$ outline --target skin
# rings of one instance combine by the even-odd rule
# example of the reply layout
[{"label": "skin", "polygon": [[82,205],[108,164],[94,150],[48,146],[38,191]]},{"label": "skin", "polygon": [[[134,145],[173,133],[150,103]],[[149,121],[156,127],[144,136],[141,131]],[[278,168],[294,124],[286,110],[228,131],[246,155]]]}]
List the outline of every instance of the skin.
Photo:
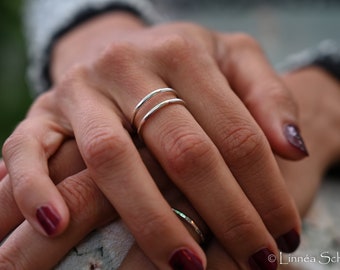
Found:
[{"label": "skin", "polygon": [[[149,173],[130,135],[132,128],[129,122],[135,105],[152,89],[171,85],[185,101],[187,106],[171,105],[155,115],[144,127],[142,137],[148,149],[155,157],[172,181],[192,204],[234,261],[243,268],[248,267],[248,260],[256,251],[266,248],[277,255],[276,239],[292,230],[300,231],[300,220],[298,212],[271,150],[285,158],[301,159],[307,154],[290,144],[284,134],[284,127],[288,124],[298,125],[297,110],[291,94],[269,65],[258,44],[251,38],[242,34],[227,34],[217,33],[193,24],[179,23],[149,27],[128,13],[114,13],[101,16],[83,24],[63,37],[55,46],[51,66],[53,85],[52,89],[38,98],[32,106],[27,117],[16,129],[4,145],[3,155],[10,178],[4,182],[10,182],[11,191],[6,191],[28,221],[40,234],[47,235],[36,218],[37,210],[47,206],[59,220],[55,229],[49,236],[65,237],[76,214],[72,212],[62,191],[56,187],[49,168],[48,160],[57,153],[68,139],[76,139],[80,154],[86,165],[86,172],[73,175],[71,179],[91,179],[116,210],[127,225],[141,248],[156,266],[162,269],[169,269],[168,259],[178,249],[184,247],[190,250],[206,265],[205,254],[174,214]],[[1,228],[3,236],[14,223],[9,222],[7,227]],[[159,243],[158,239],[164,235],[169,236],[168,241]],[[210,210],[217,205],[221,211],[212,214]],[[248,242],[245,247],[239,242]],[[217,117],[211,122],[211,116]]]},{"label": "skin", "polygon": [[[312,67],[285,75],[284,80],[288,87],[290,88],[301,109],[301,122],[310,151],[310,157],[301,161],[295,162],[290,161],[277,157],[277,161],[289,189],[293,196],[299,210],[301,217],[305,215],[312,203],[323,176],[329,166],[340,159],[340,141],[338,134],[340,127],[340,110],[338,105],[340,101],[340,86],[339,82],[317,67]],[[208,262],[207,269],[221,270],[226,269],[240,269],[228,254],[225,253],[223,248],[217,241],[212,240],[206,251]],[[149,259],[145,256],[138,246],[134,245],[120,267],[120,270],[134,269],[137,265],[140,270],[156,269]]]},{"label": "skin", "polygon": [[[11,191],[11,186],[7,175],[0,182],[0,195],[2,208],[0,214],[5,226],[0,234],[5,235],[14,229],[8,240],[0,247],[0,265],[7,269],[49,269],[54,265],[79,241],[89,232],[117,218],[117,214],[108,201],[99,190],[93,180],[88,175],[75,143],[71,140],[64,143],[62,148],[49,161],[51,177],[57,183],[58,187],[69,207],[73,217],[68,228],[64,234],[54,239],[44,237],[36,231],[25,221],[15,229],[23,220],[23,216],[16,207]],[[340,141],[338,135],[340,127],[340,110],[338,105],[340,101],[340,84],[318,68],[309,68],[285,76],[284,80],[289,86],[301,107],[301,117],[306,137],[311,153],[309,158],[296,162],[290,161],[277,157],[277,162],[285,178],[286,183],[295,200],[301,216],[305,214],[309,207],[321,181],[321,177],[330,164],[340,159]],[[147,149],[140,149],[144,161],[150,169],[158,184],[168,200],[173,204],[184,208],[187,214],[200,223],[200,219],[183,197],[176,195],[178,191],[169,192],[172,186],[149,153]],[[217,241],[212,240],[206,251],[208,269],[240,269],[230,256]],[[155,269],[153,263],[141,251],[139,247],[135,244],[119,269],[134,269],[137,265],[139,269]],[[65,164],[66,155],[70,161]],[[303,191],[298,187],[302,185],[305,187]],[[6,193],[8,199],[3,199]],[[40,256],[43,252],[47,256]],[[2,169],[4,163],[0,163]]]}]

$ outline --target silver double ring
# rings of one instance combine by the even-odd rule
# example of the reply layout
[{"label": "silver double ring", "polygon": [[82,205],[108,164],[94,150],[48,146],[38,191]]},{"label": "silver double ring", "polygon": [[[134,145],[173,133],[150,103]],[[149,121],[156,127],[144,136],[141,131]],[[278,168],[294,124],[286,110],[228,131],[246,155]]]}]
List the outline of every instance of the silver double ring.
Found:
[{"label": "silver double ring", "polygon": [[[136,127],[137,132],[140,136],[142,131],[142,130],[147,120],[158,111],[163,108],[169,105],[176,104],[180,104],[185,105],[185,103],[182,99],[178,98],[177,94],[175,90],[171,88],[161,88],[153,91],[147,95],[138,103],[134,109],[131,121],[132,126]],[[172,93],[176,96],[174,98],[166,99],[160,102],[150,109],[140,120],[138,125],[135,125],[136,119],[136,118],[142,107],[144,105],[156,96],[157,96],[163,93]]]}]

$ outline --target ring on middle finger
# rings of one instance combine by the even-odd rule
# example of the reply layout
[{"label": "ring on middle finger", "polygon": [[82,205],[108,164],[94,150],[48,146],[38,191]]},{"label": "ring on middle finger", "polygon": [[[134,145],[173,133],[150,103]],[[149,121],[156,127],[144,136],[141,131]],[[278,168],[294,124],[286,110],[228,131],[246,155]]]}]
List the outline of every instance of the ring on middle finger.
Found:
[{"label": "ring on middle finger", "polygon": [[[144,126],[148,119],[158,111],[167,106],[174,104],[180,104],[185,105],[185,103],[182,99],[178,98],[177,94],[175,90],[171,88],[160,88],[153,91],[144,97],[135,107],[131,121],[132,126],[136,128],[138,135],[141,137],[142,130]],[[137,121],[136,120],[140,113],[143,106],[147,103],[151,102],[151,100],[156,98],[156,97],[159,99],[158,103],[145,113],[143,117],[139,117],[140,121]],[[160,95],[165,93],[170,93],[174,94],[174,96],[169,98],[168,95],[163,95],[163,97]],[[138,124],[134,123],[138,122]]]}]

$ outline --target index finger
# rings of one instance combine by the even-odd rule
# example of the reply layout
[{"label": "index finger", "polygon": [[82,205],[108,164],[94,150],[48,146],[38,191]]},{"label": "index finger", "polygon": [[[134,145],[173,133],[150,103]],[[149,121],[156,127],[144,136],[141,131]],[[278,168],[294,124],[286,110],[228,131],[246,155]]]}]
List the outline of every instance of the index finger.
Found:
[{"label": "index finger", "polygon": [[76,175],[68,178],[58,185],[59,190],[63,196],[71,212],[72,218],[67,229],[63,234],[56,238],[48,238],[42,235],[32,228],[26,220],[16,229],[12,233],[4,243],[0,246],[0,269],[23,269],[27,270],[44,269],[52,269],[67,253],[70,250],[94,229],[117,218],[117,214],[111,205],[102,194],[90,177],[88,171],[84,170]]}]

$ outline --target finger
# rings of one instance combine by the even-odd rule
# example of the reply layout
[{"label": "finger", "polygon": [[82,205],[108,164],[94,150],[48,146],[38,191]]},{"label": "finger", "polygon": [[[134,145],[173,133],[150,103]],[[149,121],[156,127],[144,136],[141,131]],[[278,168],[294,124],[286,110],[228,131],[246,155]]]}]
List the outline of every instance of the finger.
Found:
[{"label": "finger", "polygon": [[[219,242],[215,239],[213,239],[209,245],[209,246],[206,251],[208,265],[207,266],[207,270],[222,270],[226,269],[231,270],[239,270],[239,268],[235,262],[233,260],[226,252]],[[256,265],[253,265],[254,269],[258,269]]]},{"label": "finger", "polygon": [[[69,140],[64,142],[58,151],[49,159],[49,163],[50,177],[56,185],[66,178],[81,171],[85,169],[85,166],[83,162],[79,152],[76,144],[74,140]],[[0,220],[2,220],[0,231],[0,240],[9,233],[15,228],[22,222],[24,218],[17,205],[14,198],[12,188],[9,177],[8,175],[0,184],[0,205],[2,206],[0,212]]]},{"label": "finger", "polygon": [[[184,214],[185,213],[203,234],[208,242],[208,238],[209,230],[205,224],[194,209],[190,205],[180,192],[179,190],[174,187],[164,189],[164,195],[167,200],[171,206],[175,209],[180,211]],[[141,270],[145,269],[156,269],[154,264],[147,258],[143,252],[136,243],[130,248],[128,253],[121,264],[119,268],[120,270],[129,269],[137,269]],[[150,170],[155,175],[157,174],[161,177],[156,178],[159,186],[164,186],[164,182],[166,183],[168,179],[161,168],[155,162],[155,160],[151,160],[148,158],[152,158],[147,151],[141,151],[142,156],[147,165]],[[193,223],[189,223],[181,218],[179,218],[192,236],[196,242],[202,244],[201,238],[193,227]],[[178,268],[174,267],[174,269],[199,269],[197,268],[192,268],[192,265],[183,265]],[[184,251],[183,256],[187,255],[189,251]],[[180,260],[181,256],[177,259]]]},{"label": "finger", "polygon": [[[211,241],[207,239],[208,242],[203,245],[206,247],[207,263],[208,261],[207,269],[214,269],[218,270],[231,269],[240,269],[238,265],[233,260],[226,252],[220,244],[214,239]],[[155,269],[155,267],[148,258],[144,255],[142,251],[137,244],[134,244],[123,261],[119,268],[120,270],[131,269],[138,269],[142,270],[151,269]],[[207,238],[208,233],[203,222],[197,214],[196,212],[177,190],[178,198],[168,197],[170,203],[175,209],[179,209],[194,221],[202,231]],[[187,228],[188,230],[196,240],[198,242],[200,242],[200,238],[198,237],[196,232],[193,229],[191,224]],[[166,196],[170,193],[166,192],[165,195]],[[185,225],[188,225],[188,223],[184,221]]]},{"label": "finger", "polygon": [[[281,250],[294,251],[299,244],[300,220],[297,210],[283,180],[267,140],[262,131],[242,103],[236,96],[230,88],[214,59],[201,53],[195,53],[201,57],[190,55],[192,50],[187,48],[185,61],[179,61],[175,68],[168,59],[168,69],[163,70],[164,74],[186,102],[188,108],[195,118],[217,147],[238,183],[260,215],[267,228],[280,245]],[[154,126],[153,134],[160,133],[160,127],[165,123],[169,124],[169,119],[176,119],[176,123],[182,122],[172,115]],[[227,190],[228,198],[237,193],[237,186],[234,191],[229,180],[228,187],[210,194],[218,194],[223,190]],[[201,166],[214,173],[206,164],[195,163],[195,170]],[[236,258],[241,255],[236,255],[234,246],[233,249],[226,249]],[[221,176],[225,183],[229,179],[225,171]],[[156,122],[155,118],[148,123],[147,129]],[[248,237],[254,245],[257,241],[262,242],[254,238]],[[205,158],[213,156],[208,152],[206,152]],[[188,162],[183,165],[186,169],[190,167]],[[217,179],[215,175],[205,179]],[[283,244],[282,238],[287,240],[287,245]],[[190,125],[186,125],[187,129],[194,130]],[[233,201],[242,202],[239,197]],[[204,212],[197,208],[202,216]],[[163,63],[167,60],[164,54]],[[207,220],[213,220],[213,218],[203,218]],[[147,132],[146,128],[144,132],[144,138]],[[193,186],[202,183],[198,181]],[[229,240],[221,243],[230,243]],[[221,204],[226,204],[226,199]],[[196,194],[204,194],[197,191]],[[157,70],[162,70],[159,66]],[[176,131],[180,130],[176,126]],[[217,166],[218,162],[213,162]],[[229,228],[225,224],[224,228]],[[196,101],[199,96],[199,102]]]},{"label": "finger", "polygon": [[66,204],[49,176],[48,163],[48,158],[58,149],[65,136],[56,129],[60,129],[48,115],[44,114],[39,117],[30,117],[21,123],[5,143],[3,151],[11,181],[14,196],[17,204],[24,216],[32,225],[36,229],[43,234],[49,236],[54,236],[60,233],[66,228],[69,218],[69,213]]},{"label": "finger", "polygon": [[65,255],[70,250],[81,240],[94,229],[115,219],[117,215],[111,205],[102,194],[90,177],[87,170],[69,178],[62,182],[58,187],[70,210],[72,218],[66,231],[58,237],[54,238],[46,238],[34,230],[26,221],[17,228],[0,247],[0,269],[23,269],[27,270],[44,269],[52,269]]},{"label": "finger", "polygon": [[[239,267],[225,251],[221,245],[214,239],[209,245],[206,250],[207,260],[207,270],[226,270],[224,269],[233,270],[239,270]],[[138,245],[134,244],[123,261],[118,270],[128,270],[132,269],[147,270],[155,270],[157,269],[152,263],[144,254]],[[258,269],[257,267],[253,269]]]},{"label": "finger", "polygon": [[307,156],[308,152],[304,142],[300,134],[297,106],[292,96],[280,78],[276,73],[266,58],[261,48],[255,40],[249,36],[244,34],[235,34],[231,35],[219,36],[225,42],[225,53],[219,56],[221,68],[228,79],[231,87],[245,104],[260,125],[274,150],[277,154],[285,158],[292,159],[300,159]]},{"label": "finger", "polygon": [[6,176],[7,172],[7,170],[4,162],[2,158],[0,160],[0,181]]},{"label": "finger", "polygon": [[[223,160],[214,146],[210,143],[208,151],[206,145],[200,143],[187,144],[192,142],[189,140],[198,134],[204,138],[204,143],[209,143],[209,139],[204,136],[195,122],[183,107],[171,108],[169,106],[168,110],[164,109],[160,114],[155,115],[144,129],[143,136],[145,141],[176,184],[183,191],[207,222],[214,232],[229,249],[229,250],[241,265],[247,264],[248,258],[253,256],[253,253],[257,252],[262,249],[266,250],[275,250],[275,245],[259,217],[242,192],[231,174],[227,169]],[[192,151],[191,155],[181,156],[181,150],[188,149]],[[244,240],[249,244],[248,249],[238,244]],[[158,148],[150,143],[159,141],[163,148]],[[219,211],[210,211],[214,205],[219,205]],[[179,135],[172,134],[169,130],[175,130]],[[184,135],[189,131],[192,137]],[[172,157],[174,153],[178,155],[177,159]],[[204,197],[198,196],[196,194],[204,194]],[[169,149],[179,152],[169,152]],[[248,228],[248,222],[251,223]]]},{"label": "finger", "polygon": [[0,231],[0,241],[9,233],[19,224],[23,221],[23,217],[21,213],[19,208],[18,208],[13,195],[10,180],[8,174],[0,183],[0,203],[1,207],[0,212],[0,218],[1,222]]},{"label": "finger", "polygon": [[69,139],[71,140],[64,141],[60,148],[58,150],[49,160],[48,164],[50,177],[56,185],[57,184],[66,178],[83,170],[87,167],[86,166],[80,154],[76,143],[74,139]]},{"label": "finger", "polygon": [[[165,107],[153,115],[143,127],[142,136],[146,144],[170,177],[190,201],[207,223],[217,237],[221,240],[238,263],[247,266],[249,258],[260,250],[276,252],[276,245],[267,230],[257,212],[246,197],[226,165],[217,148],[184,106],[177,104]],[[125,115],[132,119],[134,106],[146,95],[156,88],[166,86],[160,78],[145,67],[138,65],[138,58],[132,63],[125,60],[124,65],[115,59],[115,64],[111,71],[109,65],[104,66],[110,76],[105,78],[108,85],[115,85],[115,90],[112,94]],[[181,52],[183,59],[177,59],[175,63],[185,63],[188,59],[187,67],[194,66],[196,73],[198,63],[193,63],[190,58],[195,59],[188,48],[178,48],[177,40],[166,40],[174,46],[168,46]],[[144,115],[162,100],[171,98],[167,95],[159,95],[154,99],[150,100],[141,108],[140,113]],[[177,79],[172,78],[172,82],[186,80],[178,71],[179,67],[175,67],[168,55],[164,54],[162,60],[167,60],[170,67],[165,73],[174,73]],[[117,76],[117,69],[126,71],[127,67],[139,72],[131,72],[126,76]],[[196,76],[194,86],[200,87],[201,78]],[[133,95],[129,94],[129,89],[140,89]],[[137,127],[143,116],[136,116],[136,123]],[[129,59],[129,50],[125,50],[124,58]],[[190,77],[194,75],[186,70],[181,70],[186,72],[186,76]],[[111,53],[118,57],[119,48]],[[242,241],[247,242],[247,246],[238,245]],[[220,207],[218,211],[210,211],[216,206]],[[200,108],[199,112],[205,111],[208,105],[204,108]],[[141,79],[138,74],[144,74]],[[212,124],[210,117],[208,121]]]},{"label": "finger", "polygon": [[[178,220],[156,186],[141,159],[129,135],[123,126],[110,100],[88,87],[86,83],[80,87],[78,81],[77,88],[71,88],[67,89],[72,92],[70,99],[72,106],[65,106],[65,115],[69,116],[81,154],[92,176],[102,191],[107,197],[118,212],[144,251],[158,267],[163,268],[169,267],[169,258],[174,256],[184,248],[190,249],[195,257],[199,257],[202,264],[205,264],[205,255]],[[170,241],[162,242],[158,241],[166,235]],[[96,104],[101,104],[100,108]]]},{"label": "finger", "polygon": [[140,270],[156,270],[158,269],[149,259],[143,252],[139,247],[137,244],[134,244],[121,264],[118,269],[121,270],[139,269]]}]

